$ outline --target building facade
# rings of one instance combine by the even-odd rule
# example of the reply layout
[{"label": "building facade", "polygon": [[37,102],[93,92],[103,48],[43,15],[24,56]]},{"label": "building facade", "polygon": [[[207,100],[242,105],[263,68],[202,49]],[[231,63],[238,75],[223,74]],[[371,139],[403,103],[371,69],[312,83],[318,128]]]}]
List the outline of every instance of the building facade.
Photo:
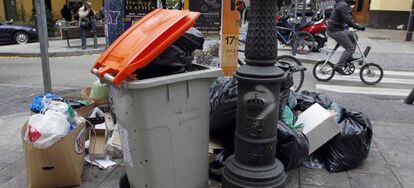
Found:
[{"label": "building facade", "polygon": [[[29,21],[32,15],[32,13],[35,9],[35,4],[36,0],[0,0],[0,21],[9,20],[11,19],[21,21]],[[65,3],[70,6],[77,3],[81,3],[86,0],[45,0],[46,9],[54,13],[56,19],[61,19],[62,17],[60,11]],[[100,10],[103,5],[103,0],[89,0],[93,5],[94,10]]]},{"label": "building facade", "polygon": [[[402,29],[406,29],[410,15],[411,7],[413,0],[371,0],[370,8],[369,13],[369,25],[372,27],[377,28]],[[358,0],[361,1],[368,1],[368,5],[370,0]]]}]

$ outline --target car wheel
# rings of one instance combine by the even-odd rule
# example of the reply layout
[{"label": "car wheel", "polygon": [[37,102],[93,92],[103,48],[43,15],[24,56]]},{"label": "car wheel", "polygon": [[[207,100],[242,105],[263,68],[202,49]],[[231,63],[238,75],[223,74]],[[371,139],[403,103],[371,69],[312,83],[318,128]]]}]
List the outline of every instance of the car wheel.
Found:
[{"label": "car wheel", "polygon": [[19,44],[25,44],[29,42],[29,37],[27,33],[19,31],[20,32],[16,32],[14,36],[14,41]]}]

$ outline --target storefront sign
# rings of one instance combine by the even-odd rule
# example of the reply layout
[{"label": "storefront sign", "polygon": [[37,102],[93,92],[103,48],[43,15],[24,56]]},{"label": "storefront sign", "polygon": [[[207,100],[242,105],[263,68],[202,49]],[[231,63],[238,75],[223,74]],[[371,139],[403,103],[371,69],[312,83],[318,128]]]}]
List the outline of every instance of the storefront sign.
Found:
[{"label": "storefront sign", "polygon": [[188,6],[190,10],[193,11],[197,12],[201,12],[201,16],[198,18],[195,27],[200,30],[204,33],[211,34],[217,34],[219,33],[220,23],[220,10],[221,0],[188,0],[188,1],[184,3],[186,9]]}]

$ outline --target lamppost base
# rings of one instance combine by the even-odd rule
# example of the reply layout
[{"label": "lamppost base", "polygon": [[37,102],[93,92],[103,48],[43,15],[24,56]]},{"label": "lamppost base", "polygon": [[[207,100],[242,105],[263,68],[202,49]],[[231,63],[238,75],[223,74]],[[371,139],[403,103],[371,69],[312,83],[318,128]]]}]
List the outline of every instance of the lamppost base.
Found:
[{"label": "lamppost base", "polygon": [[284,171],[284,167],[282,163],[277,159],[276,159],[274,164],[262,167],[256,167],[246,166],[239,163],[235,160],[234,155],[232,155],[226,160],[223,176],[222,188],[244,188],[259,187],[274,188],[282,186],[286,179],[286,175]]}]

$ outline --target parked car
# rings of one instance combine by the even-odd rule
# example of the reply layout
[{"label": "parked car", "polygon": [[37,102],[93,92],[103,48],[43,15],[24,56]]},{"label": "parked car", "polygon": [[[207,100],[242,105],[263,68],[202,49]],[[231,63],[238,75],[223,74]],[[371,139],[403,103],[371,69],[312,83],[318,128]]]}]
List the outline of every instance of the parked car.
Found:
[{"label": "parked car", "polygon": [[36,28],[29,26],[23,26],[15,25],[11,22],[5,22],[1,23],[0,21],[0,43],[10,43],[25,44],[38,38],[38,36]]}]

